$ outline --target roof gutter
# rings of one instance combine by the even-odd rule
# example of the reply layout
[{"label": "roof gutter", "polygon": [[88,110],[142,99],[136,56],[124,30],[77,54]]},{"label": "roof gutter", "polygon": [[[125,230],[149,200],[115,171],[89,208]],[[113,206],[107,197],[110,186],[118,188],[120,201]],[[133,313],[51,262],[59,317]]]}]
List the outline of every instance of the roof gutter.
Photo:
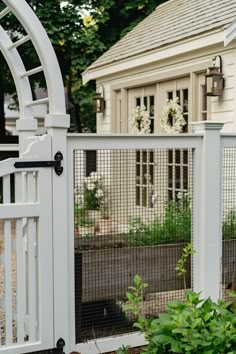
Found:
[{"label": "roof gutter", "polygon": [[210,34],[205,34],[201,36],[189,39],[178,43],[178,46],[174,43],[168,47],[166,46],[158,50],[153,51],[152,53],[144,54],[140,56],[133,58],[128,58],[123,60],[116,63],[112,63],[108,65],[101,66],[93,69],[87,69],[82,75],[83,80],[83,84],[85,84],[91,80],[95,80],[102,77],[134,68],[169,58],[180,55],[199,49],[220,43],[225,43],[225,34],[223,30],[219,29]]}]

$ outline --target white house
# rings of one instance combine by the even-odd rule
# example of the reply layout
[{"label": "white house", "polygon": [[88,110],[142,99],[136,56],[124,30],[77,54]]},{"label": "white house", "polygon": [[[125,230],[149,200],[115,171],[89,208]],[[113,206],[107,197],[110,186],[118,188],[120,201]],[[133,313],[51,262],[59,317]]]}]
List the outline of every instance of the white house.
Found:
[{"label": "white house", "polygon": [[[162,132],[160,125],[160,118],[167,99],[179,95],[182,105],[184,99],[188,101],[188,107],[185,107],[189,122],[208,119],[213,120],[223,120],[231,123],[227,125],[225,129],[230,132],[236,131],[236,121],[234,121],[236,106],[236,43],[234,39],[236,35],[236,0],[197,0],[170,0],[157,7],[155,11],[144,20],[93,63],[83,74],[84,84],[90,80],[96,80],[99,92],[104,93],[106,107],[104,115],[99,114],[97,118],[97,132],[118,132],[125,133],[129,131],[128,120],[132,111],[139,102],[139,99],[143,96],[154,121],[153,132],[157,133]],[[225,85],[222,97],[206,98],[205,93],[205,80],[204,76],[208,67],[212,66],[212,59],[219,54],[222,58]]]},{"label": "white house", "polygon": [[[154,12],[146,18],[91,65],[87,69],[83,74],[83,81],[96,80],[98,92],[102,94],[106,102],[105,111],[97,115],[97,133],[126,133],[131,132],[129,122],[135,107],[143,103],[146,107],[152,120],[151,133],[164,133],[161,123],[161,117],[168,100],[178,97],[183,110],[183,114],[187,123],[205,120],[223,121],[229,123],[225,125],[224,132],[236,132],[236,0],[170,0],[156,8]],[[187,151],[173,150],[163,155],[166,162],[165,180],[167,185],[163,186],[163,178],[159,178],[159,186],[157,179],[158,169],[158,155],[151,152],[136,155],[136,161],[129,169],[129,178],[135,178],[132,203],[138,206],[152,207],[151,197],[157,194],[166,200],[176,198],[177,193],[191,190],[190,182],[191,168],[191,154]],[[214,97],[206,96],[205,75],[215,62],[215,66],[222,64],[222,70],[224,77],[224,87],[222,95]],[[191,132],[191,124],[187,124],[183,132]]]}]

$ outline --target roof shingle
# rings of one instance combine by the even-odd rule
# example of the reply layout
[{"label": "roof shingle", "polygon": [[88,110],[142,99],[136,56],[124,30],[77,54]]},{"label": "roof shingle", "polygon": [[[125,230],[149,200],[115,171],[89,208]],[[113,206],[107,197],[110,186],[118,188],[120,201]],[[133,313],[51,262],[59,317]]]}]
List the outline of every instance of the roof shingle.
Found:
[{"label": "roof shingle", "polygon": [[119,62],[144,53],[149,52],[161,47],[214,29],[221,28],[230,23],[236,18],[236,0],[170,0],[162,5],[158,6],[154,12],[147,17],[132,30],[94,62],[86,71],[92,70],[110,64]]}]

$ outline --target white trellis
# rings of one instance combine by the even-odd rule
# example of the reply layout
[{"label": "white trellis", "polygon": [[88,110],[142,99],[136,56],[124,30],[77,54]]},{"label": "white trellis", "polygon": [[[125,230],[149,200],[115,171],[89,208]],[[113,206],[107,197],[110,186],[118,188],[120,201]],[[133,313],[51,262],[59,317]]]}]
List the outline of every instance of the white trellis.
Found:
[{"label": "white trellis", "polygon": [[[19,21],[26,32],[26,36],[13,43],[4,28],[0,26],[0,49],[11,71],[15,84],[19,101],[20,119],[17,120],[16,127],[19,134],[20,161],[30,144],[28,137],[32,137],[37,129],[37,121],[34,117],[32,107],[44,103],[48,103],[49,111],[45,118],[45,126],[50,137],[50,144],[40,140],[41,148],[29,149],[27,157],[42,159],[45,152],[44,143],[47,148],[47,159],[53,160],[56,152],[60,151],[64,158],[63,162],[66,163],[66,131],[69,125],[69,117],[66,113],[64,88],[60,70],[55,53],[45,31],[37,17],[27,3],[23,0],[2,0],[6,7],[0,14],[0,20],[11,12]],[[55,206],[52,211],[52,231],[48,223],[48,235],[53,235],[51,260],[53,269],[53,299],[48,299],[49,303],[53,304],[53,328],[52,343],[54,347],[61,336],[66,342],[65,350],[68,350],[69,335],[68,302],[68,280],[67,257],[67,216],[65,211],[67,202],[66,185],[66,171],[59,177],[54,172],[50,178],[48,174],[48,181],[43,183],[52,185],[51,200]],[[32,70],[26,71],[24,64],[19,53],[18,48],[28,41],[31,41],[38,55],[40,65]],[[34,100],[29,81],[29,76],[43,71],[46,81],[48,97],[42,100]],[[4,189],[5,198],[0,210],[0,218],[5,222],[5,239],[9,238],[9,223],[6,219],[6,213],[9,193],[9,187]],[[41,348],[46,344],[48,350],[48,343],[44,343],[46,334],[43,330],[38,338],[31,336],[31,344],[41,341]],[[15,348],[9,339],[4,350],[8,353],[18,353],[20,349]],[[0,166],[4,171],[4,179],[9,180],[9,176],[12,171],[7,172],[5,162]],[[40,302],[39,317],[44,322],[42,307],[44,303]],[[17,213],[13,216],[16,208],[12,207],[11,218],[18,218]],[[33,350],[26,346],[21,352],[29,352]],[[5,268],[9,267],[9,257],[5,261]],[[46,260],[40,259],[40,266]],[[39,175],[44,174],[39,168]],[[7,164],[14,163],[10,159]],[[43,193],[42,188],[38,193]],[[27,218],[27,214],[21,217]],[[42,282],[45,278],[40,278]]]}]

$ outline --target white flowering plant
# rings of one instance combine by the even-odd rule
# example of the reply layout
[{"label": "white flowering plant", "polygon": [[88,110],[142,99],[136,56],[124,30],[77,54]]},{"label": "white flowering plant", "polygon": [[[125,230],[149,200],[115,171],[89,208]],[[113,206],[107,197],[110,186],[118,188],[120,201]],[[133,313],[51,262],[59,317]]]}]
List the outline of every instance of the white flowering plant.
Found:
[{"label": "white flowering plant", "polygon": [[129,121],[129,125],[130,127],[131,133],[138,134],[147,134],[151,132],[151,127],[150,129],[151,121],[149,113],[144,105],[140,105],[142,106],[137,106],[133,112],[131,117]]},{"label": "white flowering plant", "polygon": [[161,121],[161,126],[167,134],[168,133],[178,133],[182,132],[183,128],[187,123],[184,118],[183,116],[183,112],[182,107],[181,107],[178,102],[179,100],[178,96],[177,98],[169,100],[167,100],[167,104],[164,109],[162,114]]},{"label": "white flowering plant", "polygon": [[87,177],[86,177],[83,183],[81,188],[78,190],[77,194],[77,198],[76,202],[84,207],[85,209],[90,210],[97,210],[101,208],[104,204],[105,198],[105,193],[104,180],[102,176],[98,175],[98,173],[97,172],[93,172]]}]

